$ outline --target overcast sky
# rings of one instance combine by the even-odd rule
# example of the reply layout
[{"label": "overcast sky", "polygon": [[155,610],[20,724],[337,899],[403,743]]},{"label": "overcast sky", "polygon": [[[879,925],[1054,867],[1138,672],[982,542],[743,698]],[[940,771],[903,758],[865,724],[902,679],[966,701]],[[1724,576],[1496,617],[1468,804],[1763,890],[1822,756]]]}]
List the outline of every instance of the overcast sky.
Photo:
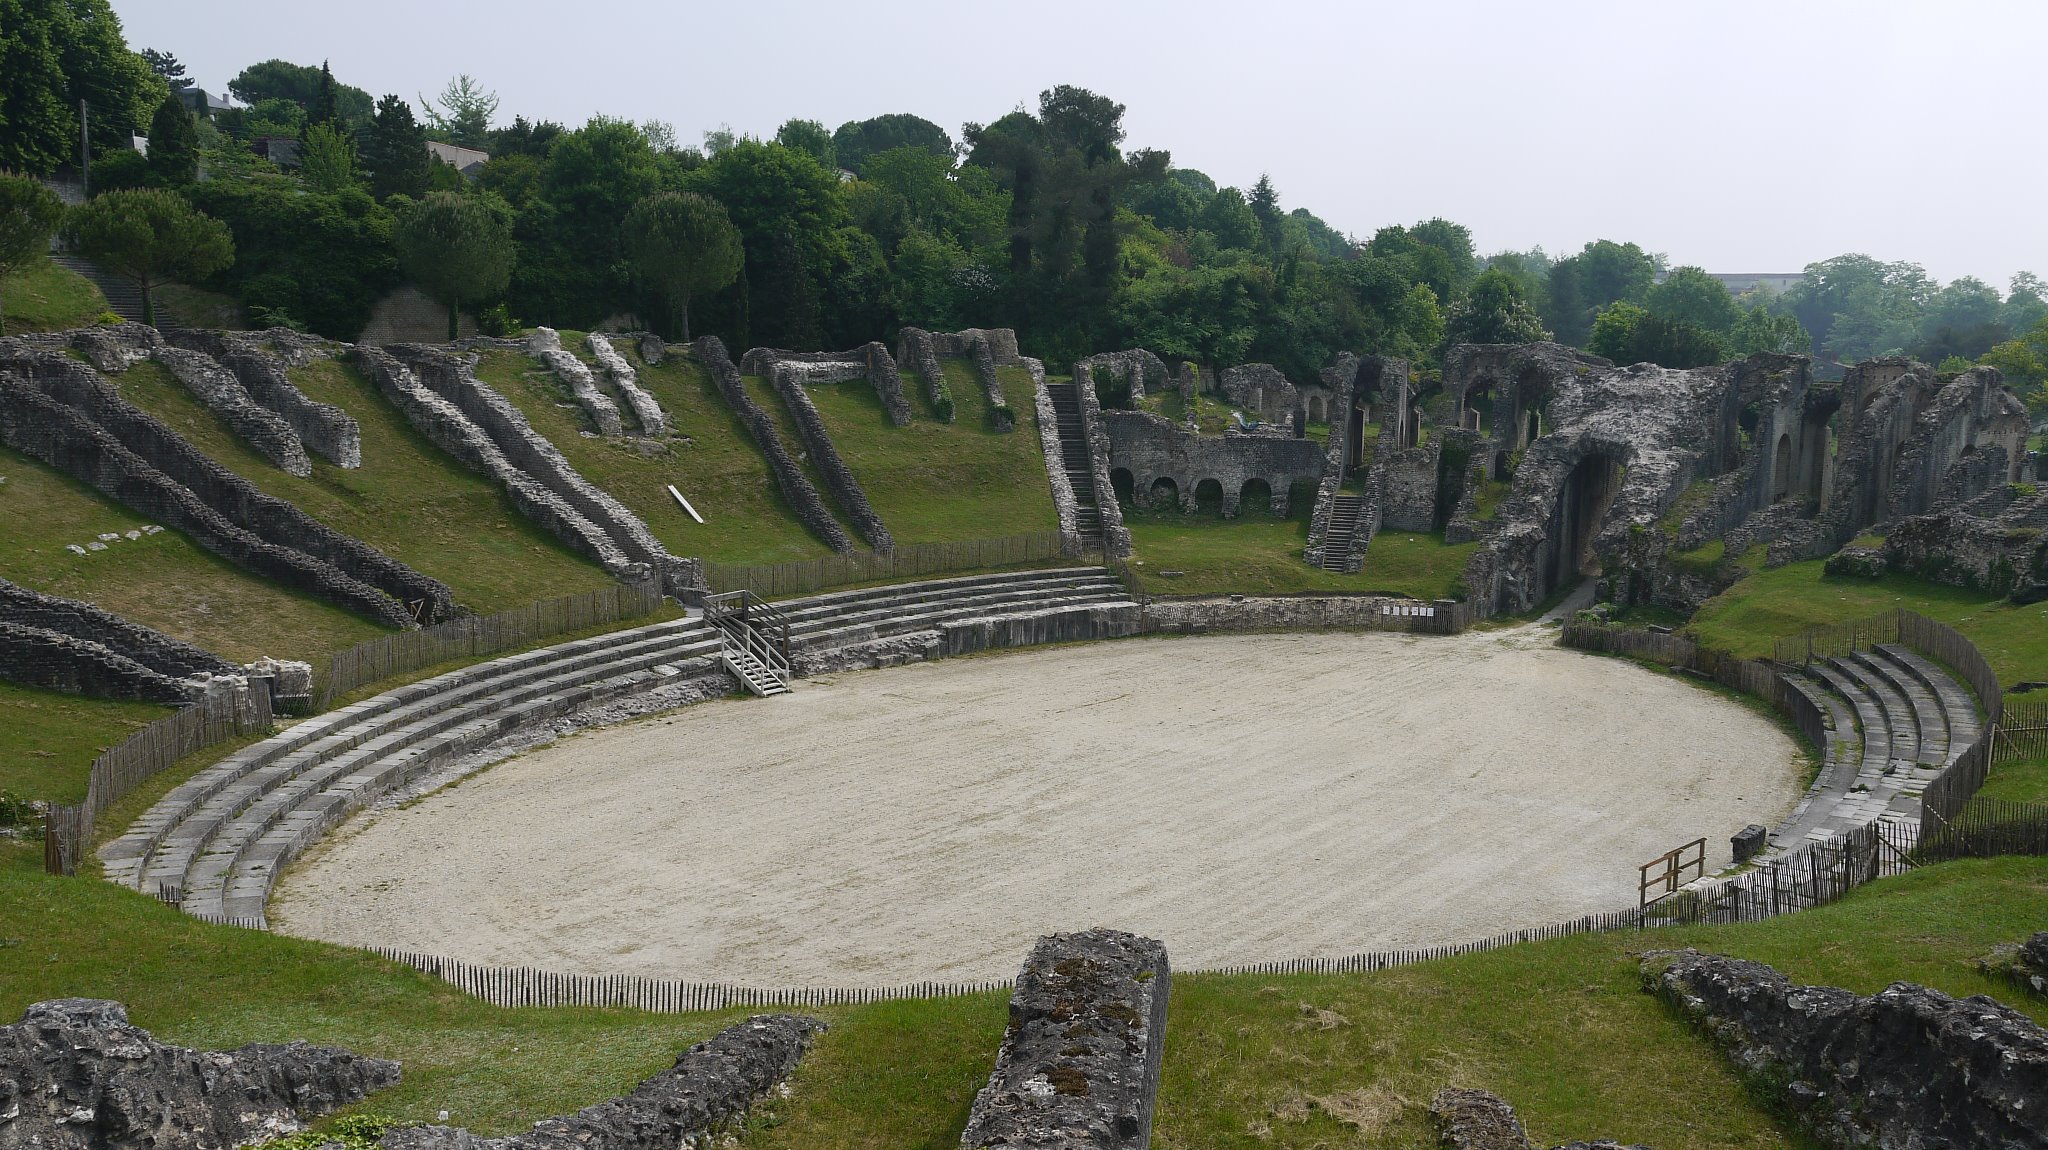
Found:
[{"label": "overcast sky", "polygon": [[1921,263],[1940,280],[1973,274],[2002,287],[2018,269],[2048,275],[2048,156],[2042,46],[2048,43],[2048,3],[2041,0],[1747,0],[1267,2],[791,3],[779,2],[356,0],[317,4],[271,0],[113,0],[132,46],[173,51],[210,91],[255,60],[330,61],[337,77],[377,95],[430,93],[465,71],[502,96],[501,114],[579,124],[592,114],[670,121],[686,143],[719,126],[766,137],[791,116],[836,124],[889,112],[916,112],[957,136],[961,122],[992,120],[1060,82],[1086,87],[1127,104],[1128,146],[1170,149],[1176,163],[1242,187],[1270,172],[1286,208],[1306,207],[1349,234],[1438,215],[1469,225],[1482,252],[1540,244],[1557,255],[1598,237],[1632,241],[1715,272],[1785,272],[1848,250]]}]

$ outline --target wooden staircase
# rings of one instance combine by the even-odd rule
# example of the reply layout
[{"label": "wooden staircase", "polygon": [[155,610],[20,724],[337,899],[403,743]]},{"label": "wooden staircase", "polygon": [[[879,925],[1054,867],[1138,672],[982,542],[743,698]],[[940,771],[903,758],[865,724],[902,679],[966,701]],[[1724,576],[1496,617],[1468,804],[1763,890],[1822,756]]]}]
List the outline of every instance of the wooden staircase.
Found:
[{"label": "wooden staircase", "polygon": [[1359,526],[1364,504],[1362,496],[1340,492],[1334,498],[1326,530],[1320,567],[1328,572],[1345,573],[1348,569],[1348,561]]},{"label": "wooden staircase", "polygon": [[1061,448],[1062,463],[1077,504],[1076,527],[1082,539],[1100,543],[1103,538],[1103,526],[1081,407],[1073,384],[1048,383],[1046,389],[1055,411]]}]

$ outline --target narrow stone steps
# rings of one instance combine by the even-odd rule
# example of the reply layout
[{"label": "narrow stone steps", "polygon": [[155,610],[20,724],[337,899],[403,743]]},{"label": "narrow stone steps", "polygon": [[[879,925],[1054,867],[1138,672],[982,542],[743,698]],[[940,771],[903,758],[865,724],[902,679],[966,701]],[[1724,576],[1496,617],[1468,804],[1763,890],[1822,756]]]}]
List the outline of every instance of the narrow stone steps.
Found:
[{"label": "narrow stone steps", "polygon": [[1108,587],[1121,592],[1121,587],[1099,574],[1038,582],[1023,586],[1000,585],[983,589],[964,589],[961,593],[929,592],[901,599],[867,603],[828,613],[810,613],[791,621],[792,640],[804,638],[823,631],[842,628],[917,610],[935,604],[965,604],[1067,594],[1086,589]]},{"label": "narrow stone steps", "polygon": [[1945,714],[1938,698],[1930,687],[1921,681],[1909,670],[1878,651],[1857,651],[1849,657],[1880,678],[1910,708],[1918,740],[1914,761],[1939,766],[1946,763],[1950,740]]},{"label": "narrow stone steps", "polygon": [[1865,692],[1871,696],[1883,710],[1890,740],[1887,758],[1890,763],[1914,763],[1918,761],[1918,737],[1917,724],[1909,702],[1880,676],[1852,656],[1828,660],[1830,664],[1843,674],[1855,680]]},{"label": "narrow stone steps", "polygon": [[776,602],[773,606],[792,621],[858,608],[866,604],[912,602],[921,597],[935,597],[981,588],[1009,588],[1024,590],[1038,586],[1091,578],[1103,578],[1107,574],[1100,567],[1065,567],[926,580],[833,592]]},{"label": "narrow stone steps", "polygon": [[1949,735],[1950,756],[1958,756],[1976,741],[1982,729],[1978,704],[1970,691],[1932,661],[1903,645],[1885,644],[1877,648],[1888,657],[1909,671],[1932,690],[1941,704]]},{"label": "narrow stone steps", "polygon": [[923,631],[935,630],[943,624],[969,620],[986,620],[1025,615],[1048,610],[1126,603],[1126,593],[1120,585],[1110,585],[1080,589],[1070,594],[1022,597],[1011,596],[960,603],[927,604],[922,610],[840,627],[810,635],[799,646],[804,651],[818,651]]}]

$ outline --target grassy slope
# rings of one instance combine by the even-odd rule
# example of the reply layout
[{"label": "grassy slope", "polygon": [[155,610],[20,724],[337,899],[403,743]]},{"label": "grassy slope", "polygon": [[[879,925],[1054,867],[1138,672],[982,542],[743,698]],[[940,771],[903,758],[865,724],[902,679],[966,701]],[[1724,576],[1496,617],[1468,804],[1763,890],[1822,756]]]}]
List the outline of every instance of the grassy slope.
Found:
[{"label": "grassy slope", "polygon": [[357,419],[362,430],[364,466],[345,470],[314,456],[314,474],[304,479],[287,474],[256,453],[160,367],[144,363],[114,378],[125,397],[170,425],[212,459],[339,532],[358,539],[452,586],[459,602],[483,614],[608,585],[610,580],[599,567],[572,554],[525,518],[490,481],[433,447],[351,367],[327,360],[289,373],[310,398],[337,404]]},{"label": "grassy slope", "polygon": [[266,654],[307,659],[380,634],[383,630],[338,608],[283,589],[224,562],[175,531],[111,543],[108,550],[78,557],[64,548],[71,543],[83,545],[101,533],[118,533],[144,526],[149,521],[20,454],[0,448],[0,524],[0,577],[46,592],[88,601],[241,662]]},{"label": "grassy slope", "polygon": [[[1309,567],[1301,557],[1308,540],[1311,492],[1304,491],[1293,502],[1290,517],[1281,520],[1264,511],[1246,509],[1236,520],[1226,520],[1212,512],[1146,511],[1125,507],[1125,522],[1132,532],[1140,582],[1149,594],[1188,595],[1225,593],[1390,592],[1426,599],[1448,597],[1477,543],[1445,545],[1439,535],[1384,532],[1374,538],[1367,551],[1362,572],[1352,576]],[[1180,578],[1162,578],[1161,570],[1185,571]]]},{"label": "grassy slope", "polygon": [[1774,636],[1794,634],[1807,627],[1861,618],[1895,607],[1906,607],[1956,627],[1980,647],[2003,682],[2048,679],[2048,601],[2021,608],[1976,592],[1894,574],[1875,580],[1823,576],[1823,560],[1790,564],[1748,576],[1699,609],[1690,628],[1701,641],[1750,657],[1769,656]]},{"label": "grassy slope", "polygon": [[943,363],[956,406],[956,420],[951,426],[934,421],[914,378],[905,380],[906,392],[916,392],[912,423],[895,429],[869,383],[863,379],[812,388],[810,392],[836,446],[898,544],[959,541],[1057,529],[1027,372],[1017,368],[998,368],[1007,405],[1020,421],[1014,431],[999,434],[988,429],[985,399],[968,366],[959,360]]},{"label": "grassy slope", "polygon": [[[1835,907],[1756,925],[1575,938],[1364,976],[1176,976],[1155,1144],[1165,1148],[1249,1144],[1253,1127],[1267,1128],[1271,1146],[1308,1147],[1357,1139],[1331,1113],[1366,1114],[1397,1096],[1418,1102],[1452,1082],[1500,1090],[1515,1102],[1543,1143],[1598,1134],[1655,1145],[1773,1147],[1793,1145],[1741,1092],[1723,1061],[1636,987],[1635,953],[1687,943],[1775,963],[1795,978],[1870,992],[1903,977],[1959,994],[1990,993],[2042,1019],[2048,1008],[1976,973],[1970,962],[1993,944],[2022,937],[2048,917],[2048,860],[2009,859],[1944,865],[1868,887]],[[197,923],[136,894],[93,881],[42,876],[33,849],[0,846],[0,1016],[14,1017],[27,1002],[70,993],[127,1001],[135,1021],[171,1041],[214,1047],[301,1037],[406,1061],[406,1082],[366,1108],[420,1120],[445,1107],[454,1121],[494,1134],[613,1095],[669,1063],[678,1049],[736,1015],[664,1016],[591,1009],[495,1009],[359,951]],[[936,1147],[955,1146],[968,1103],[987,1072],[1005,1020],[1002,995],[821,1011],[834,1027],[798,1073],[793,1097],[762,1119],[749,1147]],[[1374,1145],[1433,1146],[1418,1112],[1395,1104]],[[1338,1018],[1304,1014],[1303,1003]]]},{"label": "grassy slope", "polygon": [[[668,357],[660,368],[648,368],[627,344],[619,343],[619,350],[633,359],[642,384],[658,398],[680,437],[668,441],[666,453],[643,454],[641,448],[654,446],[633,438],[617,442],[583,437],[584,420],[563,389],[536,362],[516,351],[486,351],[478,375],[517,404],[533,426],[552,441],[582,474],[642,516],[659,539],[678,555],[703,557],[718,562],[775,562],[822,557],[826,547],[805,531],[777,490],[765,461],[745,429],[693,358],[679,352]],[[664,488],[672,482],[707,520],[699,526],[681,510]],[[579,346],[582,336],[564,332],[564,347]]]},{"label": "grassy slope", "polygon": [[856,548],[865,548],[865,542],[854,526],[853,518],[834,496],[824,478],[823,471],[810,456],[794,416],[766,378],[755,376],[742,376],[741,385],[756,406],[764,412],[776,430],[782,444],[798,468],[818,494],[828,512],[839,524]]},{"label": "grassy slope", "polygon": [[59,330],[90,325],[108,310],[106,300],[96,285],[79,275],[48,261],[40,261],[20,274],[0,280],[0,307],[4,307],[4,325],[7,334]]},{"label": "grassy slope", "polygon": [[133,731],[171,713],[171,708],[150,704],[101,701],[0,682],[0,789],[22,797],[74,803],[84,799],[90,763],[99,752],[125,739]]}]

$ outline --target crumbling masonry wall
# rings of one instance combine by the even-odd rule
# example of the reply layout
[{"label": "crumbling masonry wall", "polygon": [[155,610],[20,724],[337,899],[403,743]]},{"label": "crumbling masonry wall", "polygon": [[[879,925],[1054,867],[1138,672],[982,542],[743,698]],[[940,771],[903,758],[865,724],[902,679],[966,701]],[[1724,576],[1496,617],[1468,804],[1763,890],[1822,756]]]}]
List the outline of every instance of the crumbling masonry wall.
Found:
[{"label": "crumbling masonry wall", "polygon": [[832,442],[819,413],[803,385],[803,376],[785,363],[770,367],[769,379],[793,417],[811,460],[835,498],[864,539],[878,552],[893,551],[893,539],[848,466]]},{"label": "crumbling masonry wall", "polygon": [[1100,413],[1109,444],[1109,468],[1130,473],[1138,506],[1148,506],[1151,484],[1163,477],[1175,483],[1183,510],[1194,510],[1197,486],[1204,480],[1216,480],[1221,487],[1223,516],[1233,517],[1239,514],[1244,487],[1256,480],[1267,484],[1270,512],[1284,517],[1293,483],[1320,480],[1324,465],[1324,450],[1313,440],[1257,436],[1204,436],[1187,431],[1148,411],[1106,410]]},{"label": "crumbling masonry wall", "polygon": [[[281,417],[295,432],[307,450],[346,470],[361,467],[360,427],[341,407],[309,398],[290,381],[286,369],[310,362],[316,351],[301,341],[311,339],[300,335],[297,340],[281,339],[276,332],[258,336],[243,333],[176,329],[165,335],[171,345],[211,356],[235,375],[250,398]],[[318,354],[328,354],[328,349],[319,346]],[[283,352],[270,350],[281,345]]]},{"label": "crumbling masonry wall", "polygon": [[781,438],[772,420],[751,399],[722,342],[714,335],[698,338],[694,350],[723,397],[746,426],[767,459],[781,493],[807,529],[837,552],[852,552],[853,542],[829,511],[817,491],[797,465]]}]

